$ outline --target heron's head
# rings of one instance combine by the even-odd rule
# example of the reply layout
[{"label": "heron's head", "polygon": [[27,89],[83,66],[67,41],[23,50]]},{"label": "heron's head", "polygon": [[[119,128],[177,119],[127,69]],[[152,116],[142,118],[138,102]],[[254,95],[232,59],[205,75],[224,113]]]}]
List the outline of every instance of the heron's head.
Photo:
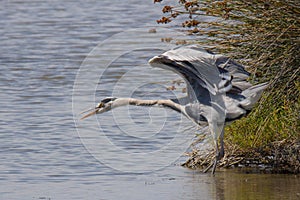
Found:
[{"label": "heron's head", "polygon": [[81,120],[93,115],[103,113],[108,111],[112,109],[112,105],[117,98],[113,97],[108,97],[101,100],[101,101],[96,107],[85,111],[82,113],[89,112],[88,114],[84,115],[81,119]]}]

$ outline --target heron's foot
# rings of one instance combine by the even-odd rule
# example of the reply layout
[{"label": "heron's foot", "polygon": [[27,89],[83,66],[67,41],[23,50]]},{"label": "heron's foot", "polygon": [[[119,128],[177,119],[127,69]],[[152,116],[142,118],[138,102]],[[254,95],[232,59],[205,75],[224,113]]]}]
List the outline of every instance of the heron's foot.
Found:
[{"label": "heron's foot", "polygon": [[219,160],[224,157],[224,149],[221,149],[221,150],[216,156],[214,161],[204,170],[202,171],[205,173],[207,173],[212,167],[212,174],[214,174]]},{"label": "heron's foot", "polygon": [[202,171],[205,173],[206,173],[211,169],[214,164],[214,162],[212,162],[207,168]]},{"label": "heron's foot", "polygon": [[214,174],[216,169],[217,165],[219,159],[217,157],[213,163],[212,171],[211,174]]},{"label": "heron's foot", "polygon": [[218,161],[218,159],[216,159],[204,170],[202,171],[205,173],[206,173],[211,169],[212,169],[211,174],[214,174],[215,172]]}]

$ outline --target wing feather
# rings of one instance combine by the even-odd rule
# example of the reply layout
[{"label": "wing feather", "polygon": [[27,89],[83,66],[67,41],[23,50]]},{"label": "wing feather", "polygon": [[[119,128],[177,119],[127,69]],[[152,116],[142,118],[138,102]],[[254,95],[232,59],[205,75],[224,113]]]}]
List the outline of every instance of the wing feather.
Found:
[{"label": "wing feather", "polygon": [[[199,101],[199,94],[203,99],[204,95],[208,100],[210,94],[215,95],[219,93],[225,93],[231,90],[232,86],[231,81],[232,77],[228,70],[221,68],[216,65],[216,58],[217,58],[214,54],[210,53],[196,45],[189,45],[170,50],[166,52],[159,56],[156,56],[149,61],[150,65],[156,67],[173,71],[182,76],[190,86],[188,89],[188,94]],[[195,92],[197,94],[190,95]],[[201,90],[201,94],[199,91],[196,90]],[[204,90],[208,90],[205,93]]]}]

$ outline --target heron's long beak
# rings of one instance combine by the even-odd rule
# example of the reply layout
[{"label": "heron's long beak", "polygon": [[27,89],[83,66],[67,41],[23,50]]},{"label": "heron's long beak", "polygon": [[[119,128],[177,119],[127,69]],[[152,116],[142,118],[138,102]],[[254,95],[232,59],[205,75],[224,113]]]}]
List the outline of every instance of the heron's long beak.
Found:
[{"label": "heron's long beak", "polygon": [[[82,114],[86,112],[89,112],[88,114],[85,115],[81,118],[79,119],[82,120],[90,116],[94,115],[98,112],[100,108],[96,107],[97,108],[94,108],[84,111],[81,113],[79,114]],[[92,111],[90,112],[88,111]]]}]

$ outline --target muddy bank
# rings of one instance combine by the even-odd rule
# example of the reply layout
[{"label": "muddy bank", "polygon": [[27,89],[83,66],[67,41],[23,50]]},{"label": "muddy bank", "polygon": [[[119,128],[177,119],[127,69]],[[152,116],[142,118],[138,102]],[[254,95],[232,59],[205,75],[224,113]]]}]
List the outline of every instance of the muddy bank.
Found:
[{"label": "muddy bank", "polygon": [[[300,173],[300,141],[290,141],[285,140],[277,142],[272,143],[262,148],[251,149],[243,150],[237,149],[233,146],[230,147],[226,146],[224,151],[226,152],[224,157],[219,163],[217,168],[241,168],[249,172],[262,173],[275,173],[296,174]],[[190,153],[188,153],[189,158],[182,166],[194,169],[205,169],[211,162],[214,158],[215,152],[211,151],[207,153],[196,149],[195,149]]]}]

